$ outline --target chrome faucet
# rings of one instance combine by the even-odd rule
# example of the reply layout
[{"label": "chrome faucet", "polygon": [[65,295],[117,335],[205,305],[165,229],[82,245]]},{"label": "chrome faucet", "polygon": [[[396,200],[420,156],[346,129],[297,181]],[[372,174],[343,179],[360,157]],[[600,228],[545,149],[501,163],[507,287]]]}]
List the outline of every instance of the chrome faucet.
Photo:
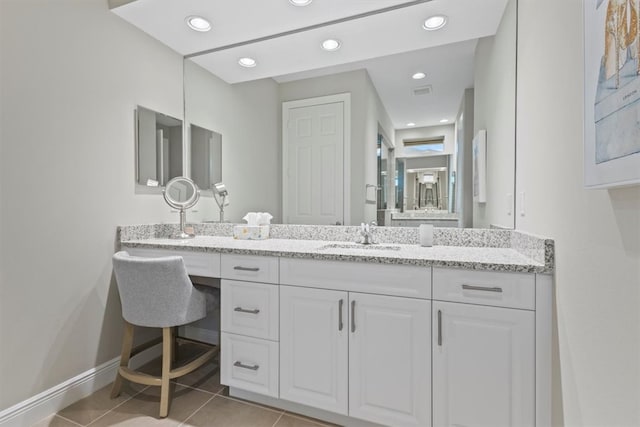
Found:
[{"label": "chrome faucet", "polygon": [[374,220],[370,223],[361,223],[361,229],[360,233],[363,237],[361,243],[365,245],[375,244],[374,237],[374,231],[377,224]]}]

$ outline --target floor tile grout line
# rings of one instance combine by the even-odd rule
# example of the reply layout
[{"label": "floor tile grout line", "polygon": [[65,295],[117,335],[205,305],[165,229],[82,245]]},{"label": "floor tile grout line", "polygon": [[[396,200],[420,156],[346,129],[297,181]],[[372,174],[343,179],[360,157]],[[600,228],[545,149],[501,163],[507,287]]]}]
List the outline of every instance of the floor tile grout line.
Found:
[{"label": "floor tile grout line", "polygon": [[119,407],[135,397],[140,394],[152,386],[146,386],[139,391],[131,395],[120,403],[110,409],[103,414],[91,421],[83,427],[87,427],[93,424],[100,419],[104,417],[108,414],[112,412]]},{"label": "floor tile grout line", "polygon": [[84,425],[77,422],[71,419],[70,419],[58,414],[59,413],[55,413],[52,418],[58,417],[61,418],[66,421],[78,426],[83,427],[84,427]]},{"label": "floor tile grout line", "polygon": [[199,407],[184,420],[177,426],[179,427],[184,426],[187,421],[192,418],[195,414],[210,402],[217,396],[215,395],[213,395],[207,400]]},{"label": "floor tile grout line", "polygon": [[285,412],[283,411],[277,419],[272,426],[273,427],[275,427],[283,416],[284,416]]},{"label": "floor tile grout line", "polygon": [[278,410],[274,408],[268,407],[243,400],[229,396],[219,395],[219,397],[230,400],[240,403],[259,408],[267,410],[272,412],[279,413],[283,413],[286,411],[282,410]]}]

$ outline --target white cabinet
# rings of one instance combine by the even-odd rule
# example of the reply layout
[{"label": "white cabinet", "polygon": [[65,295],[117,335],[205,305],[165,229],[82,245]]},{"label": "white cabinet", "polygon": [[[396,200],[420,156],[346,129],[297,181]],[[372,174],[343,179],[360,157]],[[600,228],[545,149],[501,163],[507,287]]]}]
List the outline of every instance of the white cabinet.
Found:
[{"label": "white cabinet", "polygon": [[431,419],[431,395],[430,324],[431,302],[424,300],[356,293],[349,293],[350,322],[349,335],[349,416],[387,425],[396,426],[429,426]]},{"label": "white cabinet", "polygon": [[346,415],[348,411],[348,353],[347,292],[284,286],[280,286],[280,398],[294,402]]},{"label": "white cabinet", "polygon": [[535,315],[534,311],[433,301],[433,426],[535,426]]},{"label": "white cabinet", "polygon": [[401,426],[428,426],[430,422],[430,301],[424,300],[298,287],[281,286],[280,295],[280,397],[290,401],[386,425]]}]

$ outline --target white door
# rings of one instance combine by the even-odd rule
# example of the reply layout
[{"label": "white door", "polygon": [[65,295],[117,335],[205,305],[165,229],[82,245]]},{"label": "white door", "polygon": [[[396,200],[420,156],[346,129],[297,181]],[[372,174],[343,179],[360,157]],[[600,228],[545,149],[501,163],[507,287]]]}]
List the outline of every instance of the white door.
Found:
[{"label": "white door", "polygon": [[431,385],[430,376],[431,366],[430,355],[431,351],[430,324],[431,301],[424,300],[354,293],[350,293],[349,384],[349,415],[358,418],[378,423],[397,427],[408,426],[429,426],[431,422]]},{"label": "white door", "polygon": [[348,345],[347,292],[323,290],[298,287],[280,286],[280,398],[291,401],[346,415],[348,410]]},{"label": "white door", "polygon": [[285,103],[283,110],[285,138],[283,140],[283,206],[285,223],[300,224],[344,224],[344,124],[345,102],[336,102],[298,106],[294,103]]},{"label": "white door", "polygon": [[535,328],[534,312],[523,310],[433,301],[433,426],[484,426],[489,427],[534,426],[535,422]]}]

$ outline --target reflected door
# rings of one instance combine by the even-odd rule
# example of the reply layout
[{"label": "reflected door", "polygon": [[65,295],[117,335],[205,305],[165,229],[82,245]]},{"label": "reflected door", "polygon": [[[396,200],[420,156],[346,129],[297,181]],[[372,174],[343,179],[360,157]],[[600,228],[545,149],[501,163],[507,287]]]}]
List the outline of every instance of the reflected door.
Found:
[{"label": "reflected door", "polygon": [[343,154],[344,138],[344,102],[333,102],[329,103],[287,108],[287,102],[284,109],[286,136],[284,140],[284,162],[283,194],[284,222],[295,224],[344,224],[343,182],[344,176]]}]

